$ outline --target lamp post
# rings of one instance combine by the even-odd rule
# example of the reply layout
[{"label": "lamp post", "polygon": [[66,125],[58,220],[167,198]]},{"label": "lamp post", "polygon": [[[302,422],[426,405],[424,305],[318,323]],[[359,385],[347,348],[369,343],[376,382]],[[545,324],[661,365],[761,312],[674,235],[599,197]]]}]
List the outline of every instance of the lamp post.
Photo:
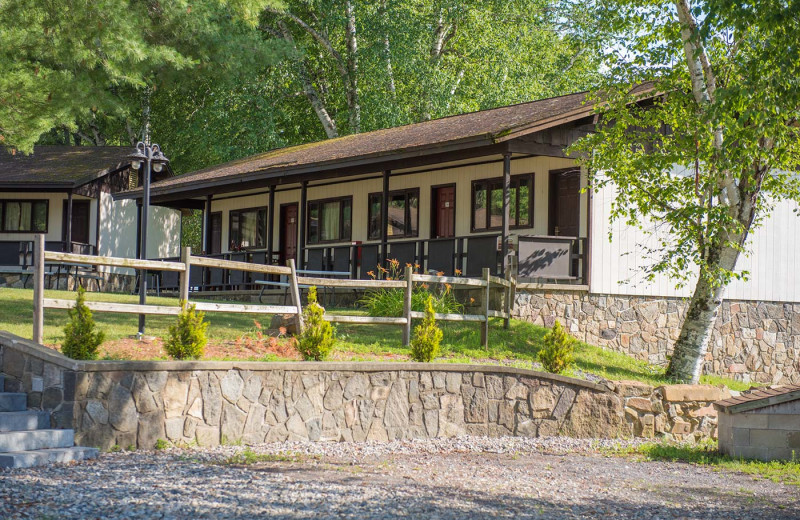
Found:
[{"label": "lamp post", "polygon": [[[149,218],[151,168],[157,173],[162,171],[164,167],[169,161],[162,152],[158,144],[146,144],[142,142],[138,142],[133,153],[127,157],[131,160],[131,167],[137,170],[144,166],[143,190],[143,198],[141,216],[140,259],[147,259],[147,233]],[[141,269],[139,276],[139,305],[146,305],[147,275],[147,269]],[[145,331],[145,314],[139,314],[139,339],[143,338]]]}]

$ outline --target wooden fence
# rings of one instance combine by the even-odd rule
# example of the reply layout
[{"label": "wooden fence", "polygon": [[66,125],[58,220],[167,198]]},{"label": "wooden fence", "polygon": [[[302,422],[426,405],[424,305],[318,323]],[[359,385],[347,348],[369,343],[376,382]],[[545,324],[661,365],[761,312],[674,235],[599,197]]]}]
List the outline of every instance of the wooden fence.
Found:
[{"label": "wooden fence", "polygon": [[[411,307],[414,283],[446,284],[478,288],[482,290],[482,314],[435,314],[437,320],[477,322],[481,324],[481,340],[484,347],[488,347],[489,318],[495,317],[504,319],[504,326],[508,327],[515,286],[514,281],[492,276],[487,268],[480,279],[415,274],[410,267],[405,268],[404,280],[354,280],[298,276],[293,259],[285,267],[233,261],[191,255],[191,248],[183,248],[180,262],[96,256],[44,251],[44,235],[36,235],[34,250],[34,307],[33,340],[42,343],[44,309],[68,309],[74,306],[74,300],[44,298],[45,263],[63,263],[131,268],[145,271],[178,271],[180,278],[179,300],[189,302],[190,272],[192,266],[224,269],[283,276],[287,277],[293,305],[261,305],[191,302],[199,311],[218,312],[293,315],[300,331],[303,327],[302,309],[299,285],[336,288],[367,289],[402,289],[404,293],[403,315],[399,317],[383,317],[325,314],[325,319],[332,322],[356,324],[397,325],[403,327],[403,346],[410,344],[412,319],[424,318],[424,312],[412,311]],[[105,302],[86,302],[88,309],[97,312],[158,315],[178,315],[181,306],[146,305]],[[502,310],[491,309],[491,289],[501,289],[504,293]]]}]

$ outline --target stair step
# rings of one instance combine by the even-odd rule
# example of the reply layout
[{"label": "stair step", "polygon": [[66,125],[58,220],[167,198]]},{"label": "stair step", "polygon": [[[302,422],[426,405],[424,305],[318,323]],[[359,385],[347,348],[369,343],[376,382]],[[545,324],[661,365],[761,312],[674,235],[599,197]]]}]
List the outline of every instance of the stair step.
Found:
[{"label": "stair step", "polygon": [[0,468],[25,468],[55,463],[62,463],[92,459],[97,457],[99,452],[97,448],[82,447],[70,447],[66,448],[56,448],[44,449],[33,451],[22,451],[7,453],[0,453]]},{"label": "stair step", "polygon": [[48,429],[50,425],[49,413],[44,411],[17,411],[13,412],[0,412],[0,432],[5,432],[31,430],[37,430]]},{"label": "stair step", "polygon": [[8,393],[4,392],[0,394],[0,412],[8,412],[25,411],[27,406],[27,394],[23,393]]},{"label": "stair step", "polygon": [[66,448],[74,446],[74,430],[68,430],[44,429],[42,430],[19,431],[5,432],[0,433],[0,453],[16,452],[23,451],[38,450],[52,448]]}]

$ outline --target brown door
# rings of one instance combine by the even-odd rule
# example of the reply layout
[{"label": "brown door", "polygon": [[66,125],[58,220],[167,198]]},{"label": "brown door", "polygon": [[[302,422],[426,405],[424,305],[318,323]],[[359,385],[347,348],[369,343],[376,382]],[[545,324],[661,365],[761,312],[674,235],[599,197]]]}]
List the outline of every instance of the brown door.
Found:
[{"label": "brown door", "polygon": [[222,212],[215,212],[210,215],[210,242],[208,246],[210,254],[220,254],[222,247],[221,243],[222,233]]},{"label": "brown door", "polygon": [[432,238],[451,238],[455,236],[455,185],[435,187],[432,194],[433,206],[432,217]]},{"label": "brown door", "polygon": [[[71,241],[74,243],[89,244],[90,218],[90,201],[84,200],[73,200],[72,205],[72,216]],[[66,240],[67,217],[68,203],[65,199],[63,206],[63,226],[62,237]]]},{"label": "brown door", "polygon": [[577,237],[579,233],[580,211],[580,171],[575,169],[554,171],[550,172],[550,205],[549,234],[553,236],[566,236]]},{"label": "brown door", "polygon": [[280,256],[281,264],[285,263],[288,259],[296,259],[297,252],[298,230],[298,203],[280,205],[280,234],[279,238]]}]

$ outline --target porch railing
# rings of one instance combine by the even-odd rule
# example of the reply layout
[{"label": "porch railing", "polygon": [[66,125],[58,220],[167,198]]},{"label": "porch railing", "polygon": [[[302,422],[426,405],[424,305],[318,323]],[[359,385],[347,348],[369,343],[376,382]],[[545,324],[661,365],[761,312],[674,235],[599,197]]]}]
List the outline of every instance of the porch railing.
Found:
[{"label": "porch railing", "polygon": [[520,282],[546,282],[580,284],[586,284],[588,267],[587,256],[587,239],[579,237],[559,236],[520,236],[518,245],[517,258],[517,276]]}]

